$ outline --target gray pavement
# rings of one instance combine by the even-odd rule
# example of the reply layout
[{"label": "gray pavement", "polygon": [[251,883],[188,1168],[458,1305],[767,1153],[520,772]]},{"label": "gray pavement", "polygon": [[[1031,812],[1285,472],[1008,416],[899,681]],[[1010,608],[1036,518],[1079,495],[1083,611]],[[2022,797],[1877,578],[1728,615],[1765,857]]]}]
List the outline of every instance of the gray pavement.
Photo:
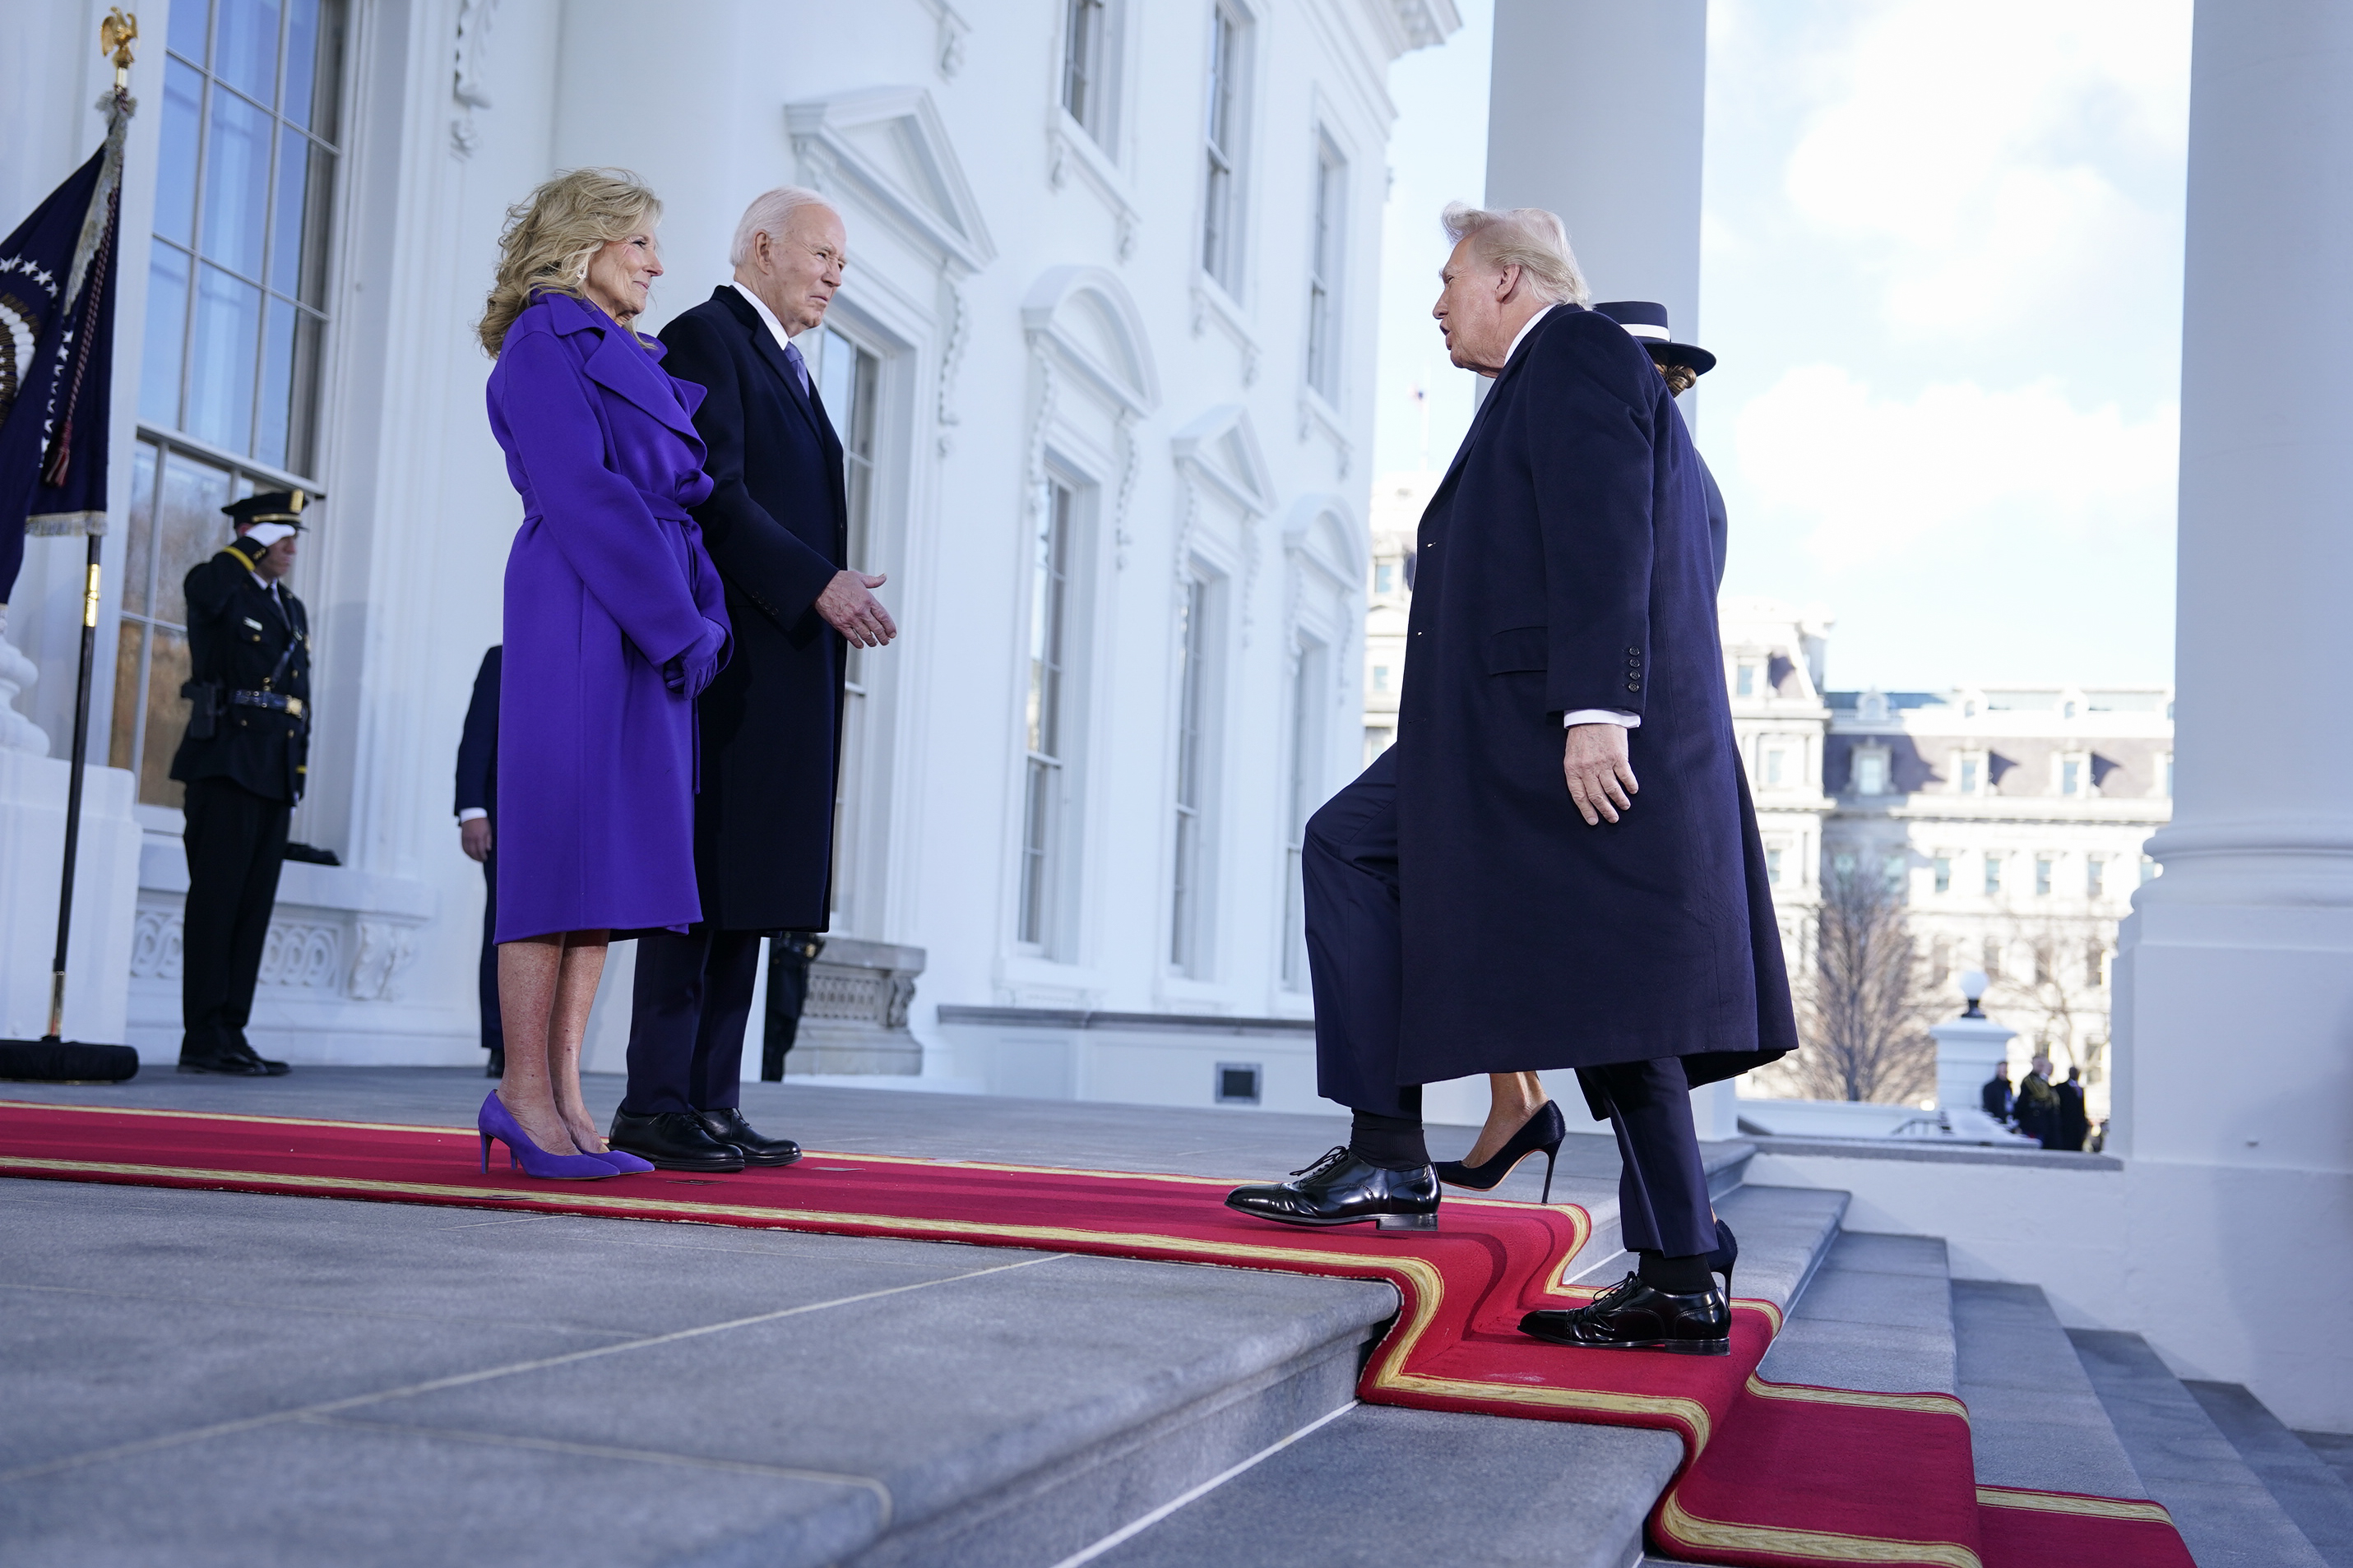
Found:
[{"label": "gray pavement", "polygon": [[[0,1558],[14,1564],[596,1563],[1055,1563],[1349,1401],[1360,1353],[1396,1310],[1385,1284],[935,1244],[277,1196],[0,1180]],[[1261,1178],[1302,1165],[1346,1135],[1343,1118],[986,1099],[786,1083],[745,1086],[746,1114],[817,1149]],[[124,1086],[0,1086],[1,1098],[465,1126],[489,1085],[462,1069],[311,1068],[266,1082],[146,1073]],[[1616,1152],[1609,1137],[1579,1133],[1565,1150],[1556,1191],[1614,1224]],[[1537,1425],[1466,1419],[1527,1464],[1567,1439]],[[1433,1131],[1440,1158],[1468,1148],[1470,1129]],[[609,1111],[619,1079],[590,1078],[591,1108]],[[1500,1194],[1534,1198],[1540,1175],[1526,1169]],[[1746,1148],[1712,1146],[1711,1163],[1733,1170]]]}]

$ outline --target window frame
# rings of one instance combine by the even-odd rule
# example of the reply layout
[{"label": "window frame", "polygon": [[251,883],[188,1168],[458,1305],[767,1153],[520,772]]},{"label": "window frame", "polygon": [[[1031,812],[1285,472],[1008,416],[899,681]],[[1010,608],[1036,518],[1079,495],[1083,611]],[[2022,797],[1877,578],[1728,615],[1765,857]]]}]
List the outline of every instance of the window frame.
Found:
[{"label": "window frame", "polygon": [[[1056,961],[1065,958],[1073,883],[1071,849],[1084,702],[1074,688],[1073,632],[1083,633],[1084,604],[1074,602],[1087,521],[1099,501],[1099,486],[1062,465],[1049,462],[1038,488],[1044,492],[1038,520],[1025,531],[1022,617],[1023,716],[1018,726],[1022,763],[1013,934],[1017,952]],[[1041,636],[1053,648],[1051,698],[1039,704],[1049,710],[1048,751],[1035,746],[1026,711],[1037,689]],[[1055,531],[1043,562],[1038,552],[1044,531]],[[1050,610],[1040,602],[1046,593],[1053,594]],[[1050,631],[1041,624],[1041,615],[1053,617]]]},{"label": "window frame", "polygon": [[1218,777],[1225,661],[1222,635],[1226,579],[1214,566],[1196,556],[1187,562],[1178,586],[1179,616],[1174,640],[1173,735],[1168,818],[1172,827],[1166,904],[1169,923],[1164,958],[1166,974],[1178,979],[1212,979],[1215,961],[1218,831]]},{"label": "window frame", "polygon": [[1251,94],[1254,74],[1257,16],[1237,0],[1211,0],[1201,135],[1202,205],[1195,253],[1196,268],[1237,303],[1243,298],[1250,148],[1252,136]]},{"label": "window frame", "polygon": [[[1126,20],[1124,0],[1063,0],[1060,58],[1056,94],[1057,108],[1106,156],[1117,162],[1124,79],[1123,48]],[[1079,101],[1073,106],[1073,82],[1080,84]],[[1090,11],[1097,16],[1091,27],[1084,20]],[[1091,58],[1082,62],[1082,52]]]},{"label": "window frame", "polygon": [[1314,184],[1310,205],[1308,266],[1307,339],[1303,376],[1308,389],[1335,409],[1340,402],[1345,335],[1343,316],[1348,260],[1349,180],[1351,163],[1330,132],[1319,123],[1314,132]]}]

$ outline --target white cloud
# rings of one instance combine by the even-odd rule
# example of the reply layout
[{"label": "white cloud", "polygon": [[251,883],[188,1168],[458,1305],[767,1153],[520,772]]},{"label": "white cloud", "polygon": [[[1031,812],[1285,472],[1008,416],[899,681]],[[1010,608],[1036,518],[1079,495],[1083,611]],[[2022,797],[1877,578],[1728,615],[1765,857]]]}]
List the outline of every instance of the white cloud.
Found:
[{"label": "white cloud", "polygon": [[1888,325],[1908,337],[1964,337],[1997,325],[2035,324],[2121,278],[2127,287],[2152,271],[2169,278],[2177,245],[2178,172],[2187,136],[2189,0],[1994,0],[1961,6],[1946,0],[1897,0],[1878,9],[1820,68],[1834,87],[1789,153],[1784,188],[1799,216],[1870,249]]},{"label": "white cloud", "polygon": [[1840,367],[1818,364],[1792,369],[1736,415],[1734,438],[1746,495],[1795,523],[1820,567],[1836,572],[1905,554],[1921,558],[1970,542],[2052,540],[2162,550],[2172,531],[2179,406],[2168,404],[2144,420],[2129,423],[2115,405],[2079,409],[2048,379],[2010,390],[1989,390],[1968,381],[1932,385],[1910,400],[1883,399]]}]

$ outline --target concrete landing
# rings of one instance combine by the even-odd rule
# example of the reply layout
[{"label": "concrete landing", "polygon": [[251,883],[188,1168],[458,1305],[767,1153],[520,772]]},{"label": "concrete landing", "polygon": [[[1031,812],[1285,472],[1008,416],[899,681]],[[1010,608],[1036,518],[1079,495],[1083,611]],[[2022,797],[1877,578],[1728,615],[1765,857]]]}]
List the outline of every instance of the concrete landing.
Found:
[{"label": "concrete landing", "polygon": [[[0,1194],[0,1559],[21,1565],[517,1563],[1052,1564],[1350,1403],[1360,1357],[1397,1307],[1387,1285],[1004,1249],[233,1194],[8,1180]],[[754,1123],[824,1149],[1264,1179],[1305,1163],[1345,1135],[1344,1119],[974,1098],[787,1084],[745,1086]],[[311,1069],[262,1082],[149,1073],[123,1087],[0,1085],[0,1098],[465,1126],[489,1085],[460,1069]],[[1556,1191],[1615,1223],[1615,1143],[1588,1134],[1571,1139]],[[1484,1444],[1541,1467],[1563,1429],[1469,1418]],[[619,1080],[591,1078],[592,1110],[608,1113]],[[1468,1148],[1471,1129],[1433,1132],[1441,1158]],[[1745,1145],[1711,1146],[1712,1164],[1736,1168]],[[1524,1170],[1503,1192],[1534,1197],[1535,1175]]]}]

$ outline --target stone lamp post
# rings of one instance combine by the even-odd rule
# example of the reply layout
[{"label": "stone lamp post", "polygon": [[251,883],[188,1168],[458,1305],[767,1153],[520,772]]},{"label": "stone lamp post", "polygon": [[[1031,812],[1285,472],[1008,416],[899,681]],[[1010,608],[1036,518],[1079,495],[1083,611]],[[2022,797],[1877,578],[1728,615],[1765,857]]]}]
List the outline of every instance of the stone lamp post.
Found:
[{"label": "stone lamp post", "polygon": [[2006,1060],[2009,1045],[2018,1032],[1985,1016],[1978,1005],[1989,984],[1985,972],[1972,969],[1959,975],[1959,990],[1967,1005],[1963,1014],[1932,1027],[1929,1032],[1936,1046],[1937,1103],[1946,1113],[1962,1110],[1982,1115],[1980,1090],[1997,1065]]}]

